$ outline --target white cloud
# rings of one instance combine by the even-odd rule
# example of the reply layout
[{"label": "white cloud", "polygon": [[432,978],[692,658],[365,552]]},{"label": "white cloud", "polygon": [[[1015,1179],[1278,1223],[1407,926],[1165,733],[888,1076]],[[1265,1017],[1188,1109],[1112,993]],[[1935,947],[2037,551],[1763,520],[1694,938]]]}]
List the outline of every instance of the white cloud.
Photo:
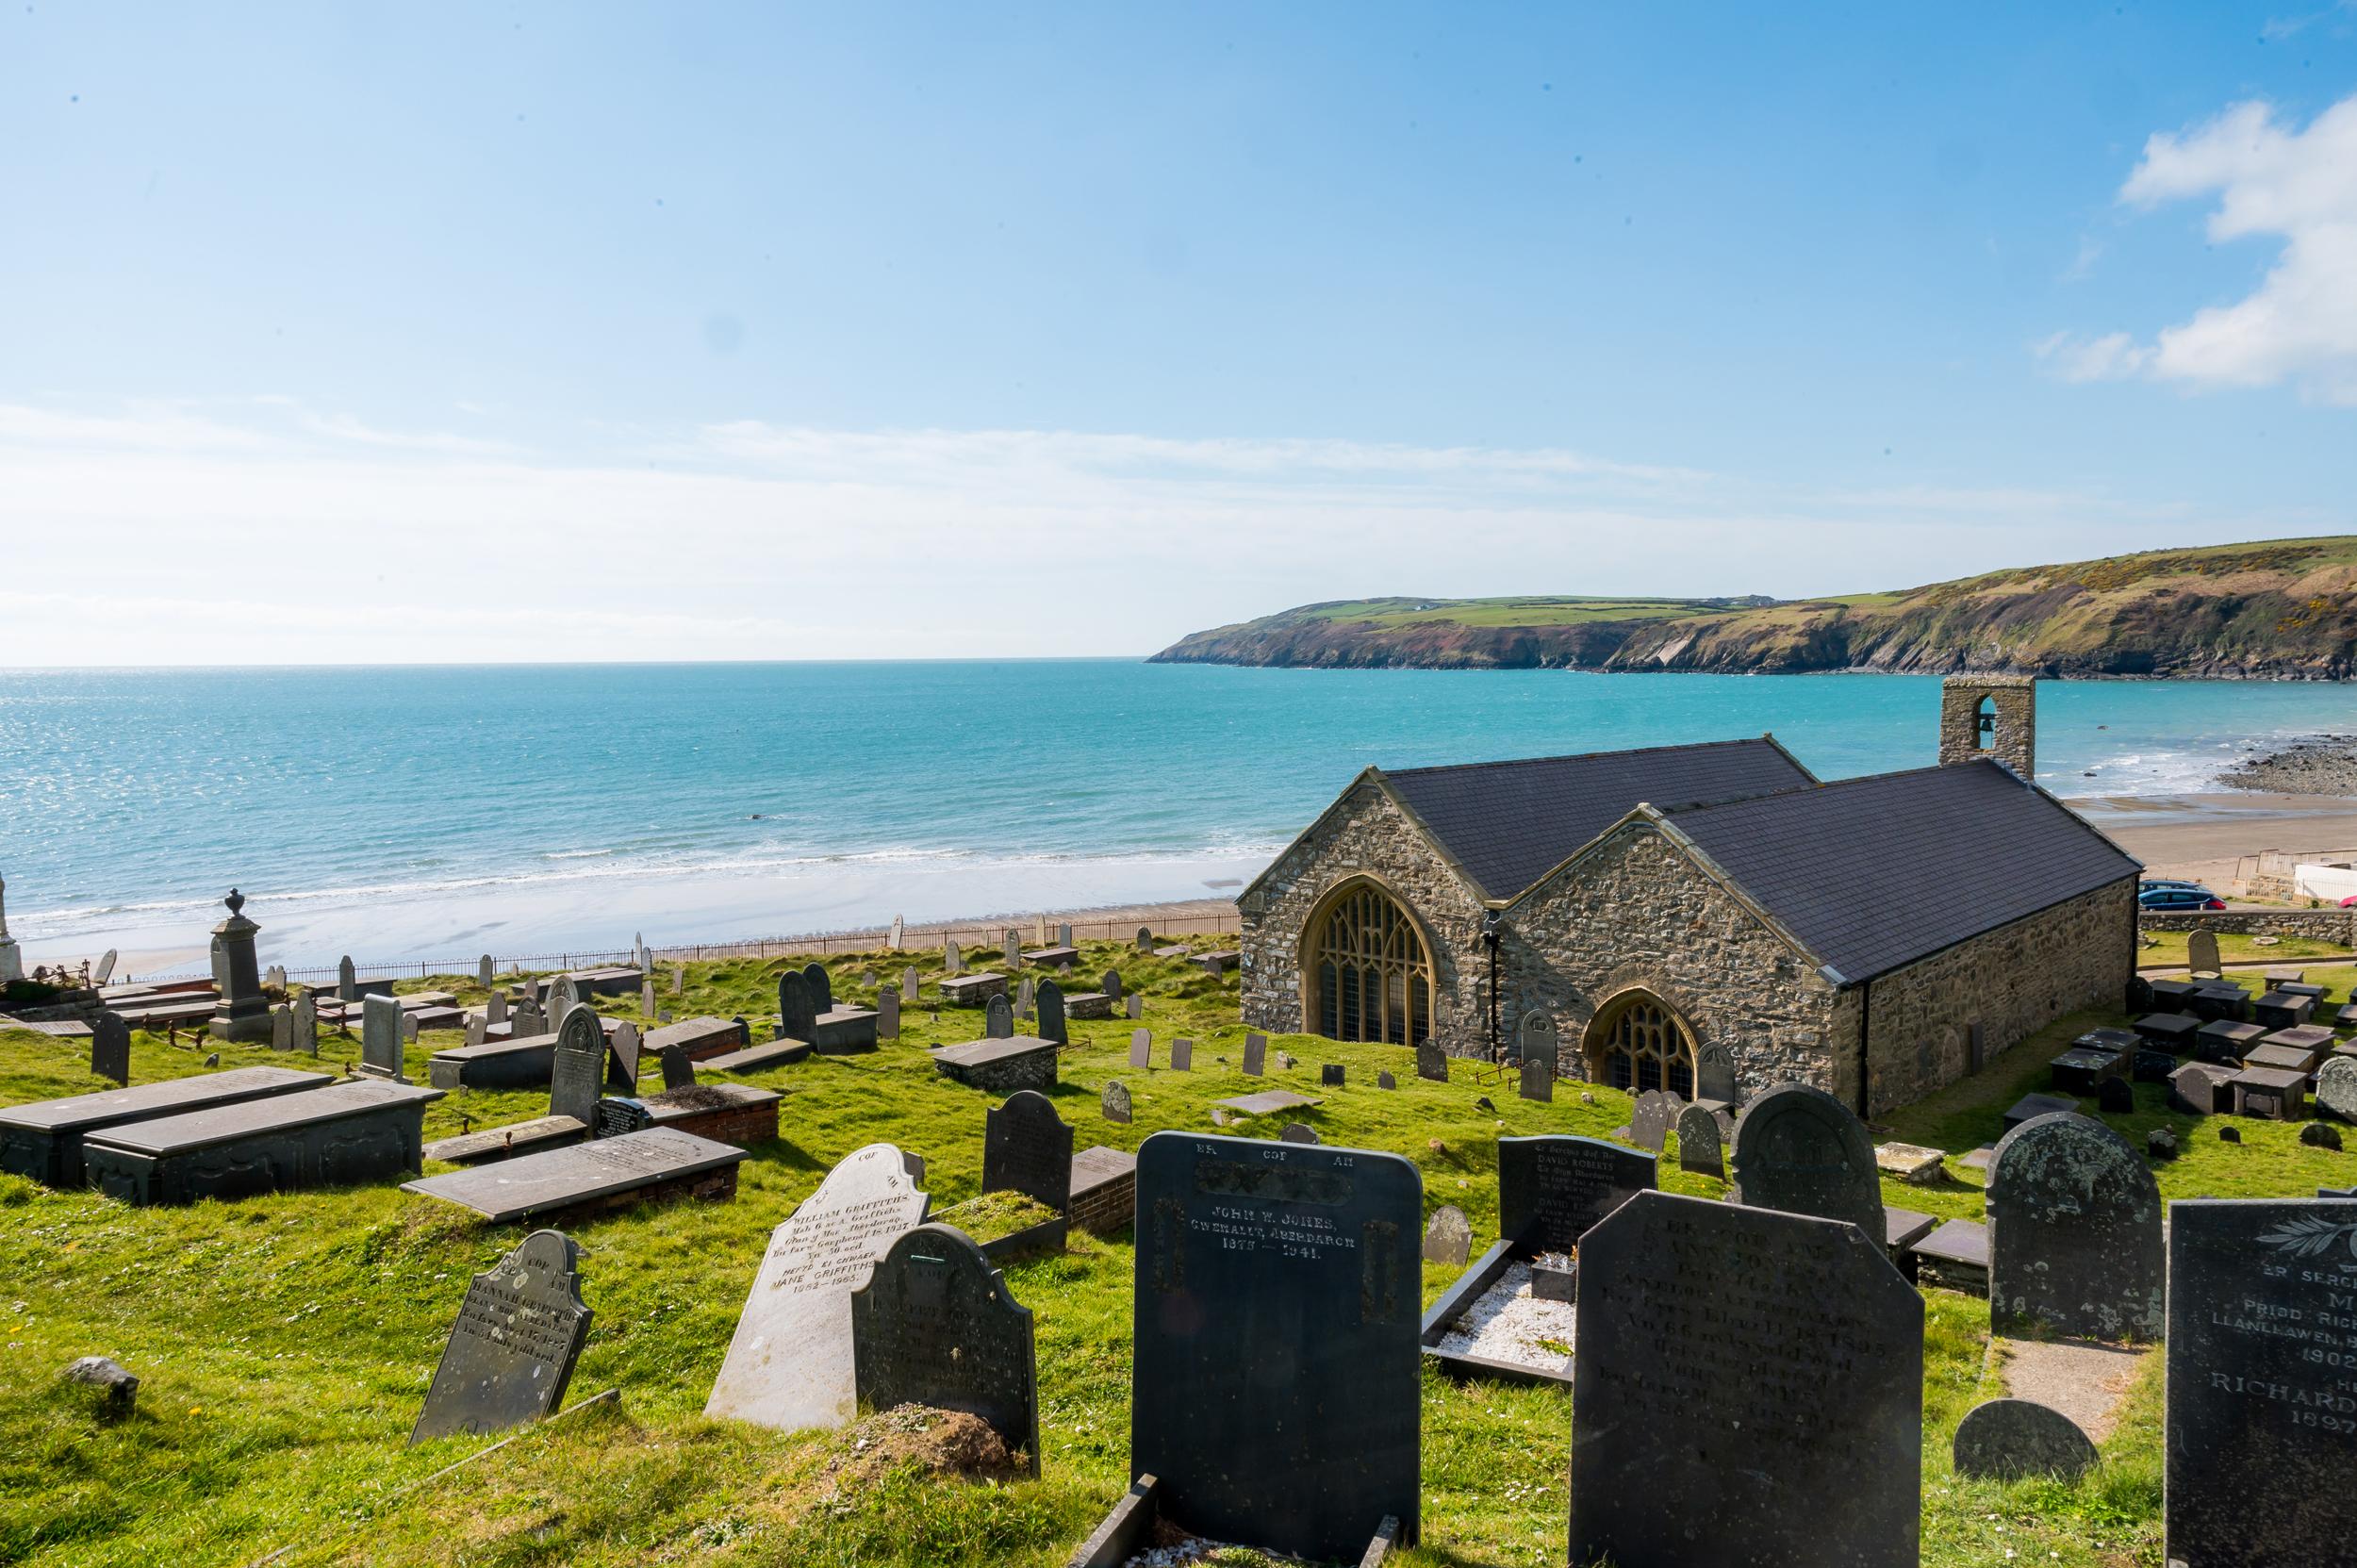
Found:
[{"label": "white cloud", "polygon": [[2282,124],[2268,105],[2246,102],[2183,134],[2155,133],[2118,198],[2143,209],[2216,193],[2219,201],[2205,224],[2212,241],[2280,239],[2282,254],[2254,291],[2235,303],[2205,307],[2143,344],[2122,332],[2087,338],[2065,335],[2036,347],[2065,379],[2086,380],[2138,376],[2199,387],[2261,387],[2289,384],[2324,402],[2357,406],[2357,94],[2323,111],[2302,130]]}]

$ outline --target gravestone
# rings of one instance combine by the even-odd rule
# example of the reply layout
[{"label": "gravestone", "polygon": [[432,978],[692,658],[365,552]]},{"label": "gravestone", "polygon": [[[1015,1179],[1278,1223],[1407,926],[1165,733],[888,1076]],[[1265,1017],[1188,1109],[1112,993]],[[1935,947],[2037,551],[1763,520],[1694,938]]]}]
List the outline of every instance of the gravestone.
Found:
[{"label": "gravestone", "polygon": [[1016,1017],[1030,1018],[1036,994],[1036,983],[1033,978],[1027,975],[1023,979],[1019,987],[1015,1003]]},{"label": "gravestone", "polygon": [[1005,995],[993,995],[986,999],[983,1038],[988,1039],[1008,1039],[1014,1036],[1013,1010]]},{"label": "gravestone", "polygon": [[1736,1079],[1731,1057],[1723,1045],[1714,1042],[1700,1046],[1697,1054],[1696,1098],[1703,1100],[1731,1103],[1738,1099]]},{"label": "gravestone", "polygon": [[1382,1090],[1396,1090],[1397,1081],[1393,1074],[1388,1070],[1377,1070],[1376,1086]]},{"label": "gravestone", "polygon": [[1746,1105],[1738,1121],[1733,1142],[1733,1199],[1743,1205],[1849,1221],[1879,1244],[1886,1231],[1878,1169],[1871,1138],[1858,1119],[1830,1095],[1810,1086],[1787,1083],[1772,1087]]},{"label": "gravestone", "polygon": [[1720,1126],[1716,1117],[1702,1105],[1689,1105],[1680,1112],[1676,1123],[1680,1169],[1685,1172],[1723,1179],[1724,1170]]},{"label": "gravestone", "polygon": [[1554,1059],[1551,1050],[1545,1054],[1525,1054],[1522,1059],[1519,1090],[1522,1098],[1539,1101],[1552,1101],[1554,1076]]},{"label": "gravestone", "polygon": [[953,939],[945,939],[945,951],[944,968],[946,976],[955,977],[963,974],[963,954],[959,944]]},{"label": "gravestone", "polygon": [[897,914],[892,921],[888,936],[888,946],[891,950],[901,950],[904,945],[905,935],[904,920]]},{"label": "gravestone", "polygon": [[659,1059],[663,1077],[664,1092],[668,1094],[679,1090],[693,1087],[697,1081],[694,1065],[684,1047],[674,1046],[662,1050]]},{"label": "gravestone", "polygon": [[513,1015],[509,1038],[516,1040],[537,1038],[550,1032],[547,1015],[537,1001],[528,999],[519,1003]]},{"label": "gravestone", "polygon": [[467,1020],[465,1033],[466,1048],[476,1048],[486,1043],[488,1024],[481,1015],[470,1015]]},{"label": "gravestone", "polygon": [[1632,1141],[1640,1147],[1658,1154],[1665,1147],[1667,1135],[1675,1123],[1684,1104],[1679,1096],[1665,1090],[1649,1090],[1636,1096],[1629,1125]]},{"label": "gravestone", "polygon": [[1176,1037],[1173,1042],[1171,1051],[1171,1068],[1175,1071],[1191,1071],[1194,1042],[1190,1037]]},{"label": "gravestone", "polygon": [[546,1417],[559,1409],[593,1316],[580,1296],[577,1246],[559,1231],[544,1230],[533,1232],[488,1271],[475,1276],[462,1302],[409,1443],[462,1433],[487,1435]]},{"label": "gravestone", "polygon": [[1419,1514],[1421,1177],[1401,1156],[1355,1149],[1285,1147],[1213,1134],[1158,1132],[1138,1152],[1130,1467],[1160,1478],[1162,1517],[1195,1534],[1317,1560],[1358,1561],[1386,1516],[1398,1520],[1402,1544],[1414,1540]]},{"label": "gravestone", "polygon": [[655,989],[653,981],[650,978],[641,981],[639,1003],[641,1017],[652,1018],[656,1011]]},{"label": "gravestone", "polygon": [[1125,1016],[1133,1021],[1142,1019],[1144,1003],[1142,994],[1132,993],[1124,998]]},{"label": "gravestone", "polygon": [[611,1060],[609,1065],[609,1086],[623,1094],[635,1094],[642,1043],[640,1032],[635,1023],[625,1020],[618,1023],[609,1037]]},{"label": "gravestone", "polygon": [[815,1034],[817,1011],[806,976],[800,971],[788,969],[779,977],[777,990],[781,1027],[785,1038],[802,1041],[812,1040]]},{"label": "gravestone", "polygon": [[92,1021],[91,1065],[92,1074],[126,1087],[130,1081],[130,1030],[126,1021],[113,1011],[101,1011]]},{"label": "gravestone", "polygon": [[1923,1300],[1887,1259],[1882,1233],[1811,1217],[1652,1192],[1641,1194],[1587,1232],[1580,1246],[1577,1355],[1574,1366],[1569,1561],[1584,1566],[1607,1556],[1625,1567],[1743,1563],[1748,1568],[1898,1568],[1920,1560]]},{"label": "gravestone", "polygon": [[362,1037],[360,1072],[406,1083],[404,1056],[404,1013],[400,1003],[391,997],[372,995],[362,999]]},{"label": "gravestone", "polygon": [[1127,1086],[1114,1081],[1105,1085],[1100,1095],[1100,1111],[1105,1120],[1128,1125],[1131,1120],[1131,1098]]},{"label": "gravestone", "polygon": [[1151,1043],[1150,1031],[1141,1029],[1132,1032],[1129,1049],[1128,1064],[1131,1068],[1143,1070],[1150,1067]]},{"label": "gravestone", "polygon": [[929,1198],[915,1184],[902,1150],[882,1143],[864,1147],[840,1162],[807,1199],[773,1231],[704,1413],[709,1417],[740,1419],[783,1430],[843,1425],[856,1412],[850,1293],[866,1282],[873,1264],[897,1236],[924,1220]]},{"label": "gravestone", "polygon": [[2357,1531],[2357,1208],[2341,1201],[2179,1199],[2169,1209],[2165,1438],[2166,1559],[2195,1568],[2266,1568],[2346,1561]]},{"label": "gravestone", "polygon": [[670,993],[675,996],[683,995],[686,971],[684,966],[676,964],[672,966],[670,983]]},{"label": "gravestone", "polygon": [[401,1041],[404,1047],[418,1043],[420,1031],[417,1014],[404,1009],[401,1011],[399,1026]]},{"label": "gravestone", "polygon": [[903,969],[900,983],[900,995],[904,1002],[915,1002],[919,999],[921,981],[920,971],[915,966],[910,965]]},{"label": "gravestone", "polygon": [[1469,1221],[1463,1211],[1453,1205],[1442,1205],[1434,1212],[1426,1228],[1422,1249],[1422,1260],[1461,1269],[1468,1263],[1471,1255],[1472,1232]]},{"label": "gravestone", "polygon": [[609,1050],[601,1017],[589,1005],[577,1003],[564,1014],[554,1046],[549,1114],[571,1117],[586,1127],[594,1127],[597,1108],[607,1069]]},{"label": "gravestone", "polygon": [[2238,1145],[2242,1142],[2240,1130],[2234,1126],[2227,1125],[2219,1129],[2217,1136],[2220,1142]]},{"label": "gravestone", "polygon": [[1264,1076],[1268,1043],[1265,1035],[1249,1032],[1245,1037],[1243,1055],[1243,1072],[1248,1076]]},{"label": "gravestone", "polygon": [[2314,1121],[2303,1126],[2299,1140],[2302,1146],[2338,1151],[2343,1148],[2343,1138],[2338,1129],[2327,1122]]},{"label": "gravestone", "polygon": [[2098,1084],[2096,1097],[2099,1110],[2108,1114],[2129,1114],[2134,1112],[2134,1098],[2132,1086],[2128,1081],[2118,1078],[2107,1078]]},{"label": "gravestone", "polygon": [[293,1048],[314,1058],[318,1056],[318,1026],[317,1004],[310,993],[305,992],[293,1003],[292,1019]]},{"label": "gravestone", "polygon": [[494,991],[487,999],[483,1015],[486,1027],[508,1021],[508,1002],[504,993]]},{"label": "gravestone", "polygon": [[2321,1111],[2341,1120],[2357,1122],[2357,1057],[2336,1055],[2324,1062],[2317,1069],[2314,1100]]},{"label": "gravestone", "polygon": [[1003,1105],[986,1111],[981,1191],[1009,1190],[1021,1193],[1062,1213],[1069,1207],[1074,1133],[1044,1095],[1027,1090],[1011,1095]]},{"label": "gravestone", "polygon": [[1448,1081],[1447,1055],[1438,1042],[1427,1038],[1417,1046],[1416,1052],[1416,1075],[1425,1080],[1444,1082]]},{"label": "gravestone", "polygon": [[1140,927],[1135,934],[1134,946],[1138,951],[1150,953],[1154,946],[1154,940],[1149,927]]},{"label": "gravestone", "polygon": [[1497,1140],[1500,1235],[1523,1257],[1538,1252],[1570,1252],[1591,1227],[1640,1192],[1656,1188],[1656,1163],[1652,1157],[1597,1138],[1554,1134]]},{"label": "gravestone", "polygon": [[900,1033],[900,996],[898,990],[887,988],[881,991],[878,998],[878,1033],[881,1038],[897,1039]]},{"label": "gravestone", "polygon": [[1002,952],[1003,965],[1008,971],[1012,972],[1021,967],[1021,950],[1017,933],[1013,930],[1005,932]]},{"label": "gravestone", "polygon": [[119,960],[118,950],[110,947],[103,955],[92,975],[92,985],[103,986],[111,982],[114,969]]},{"label": "gravestone", "polygon": [[2218,942],[2214,933],[2205,928],[2193,931],[2188,936],[2187,950],[2189,974],[2197,978],[2217,977],[2222,973]]},{"label": "gravestone", "polygon": [[801,971],[809,1001],[814,1016],[822,1015],[835,1009],[830,974],[823,964],[814,960],[805,966]]},{"label": "gravestone", "polygon": [[337,993],[339,1000],[349,1004],[357,998],[356,970],[353,961],[349,955],[345,955],[338,961]]},{"label": "gravestone", "polygon": [[271,1007],[271,1048],[277,1051],[290,1051],[295,1048],[292,1009],[285,1003]]},{"label": "gravestone", "polygon": [[1117,970],[1108,970],[1103,977],[1099,990],[1110,999],[1119,1000],[1124,995],[1121,976]]},{"label": "gravestone", "polygon": [[264,988],[283,991],[287,986],[288,982],[286,971],[283,966],[273,965],[266,969],[263,979]]},{"label": "gravestone", "polygon": [[1320,1143],[1319,1136],[1313,1129],[1305,1124],[1290,1122],[1280,1131],[1279,1141],[1288,1144],[1315,1146]]},{"label": "gravestone", "polygon": [[2041,1323],[2057,1334],[2111,1341],[2158,1339],[2163,1328],[2165,1285],[2160,1196],[2149,1166],[2131,1146],[2101,1123],[2073,1114],[2052,1114],[2029,1120],[2001,1139],[1989,1168],[1986,1204],[1992,1331],[2016,1336]]},{"label": "gravestone", "polygon": [[1329,1063],[1321,1065],[1321,1084],[1327,1086],[1343,1086],[1345,1080],[1345,1065]]},{"label": "gravestone", "polygon": [[491,955],[485,953],[479,957],[477,970],[478,985],[487,991],[493,984],[495,973],[494,962]]},{"label": "gravestone", "polygon": [[1057,942],[1059,946],[1068,948],[1073,945],[1073,927],[1068,923],[1060,923],[1058,927]]},{"label": "gravestone", "polygon": [[1035,1032],[1040,1038],[1049,1040],[1061,1046],[1070,1044],[1062,986],[1051,979],[1042,981],[1036,990],[1034,999],[1036,1014]]},{"label": "gravestone", "polygon": [[2099,1458],[2094,1444],[2075,1423],[2055,1409],[2027,1400],[2002,1397],[1980,1404],[1966,1414],[1953,1436],[1952,1452],[1955,1471],[1970,1477],[2009,1482],[2042,1474],[2072,1478],[2093,1466]]},{"label": "gravestone", "polygon": [[850,1298],[857,1399],[879,1411],[908,1404],[976,1414],[998,1433],[1010,1450],[1027,1453],[1032,1477],[1040,1474],[1033,1315],[1012,1297],[1001,1277],[968,1236],[947,1225],[925,1224],[900,1233]]}]

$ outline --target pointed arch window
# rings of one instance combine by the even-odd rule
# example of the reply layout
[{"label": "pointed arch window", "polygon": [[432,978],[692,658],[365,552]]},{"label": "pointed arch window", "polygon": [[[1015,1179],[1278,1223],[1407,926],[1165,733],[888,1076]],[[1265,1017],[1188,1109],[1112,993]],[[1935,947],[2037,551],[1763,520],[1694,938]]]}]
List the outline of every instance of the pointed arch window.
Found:
[{"label": "pointed arch window", "polygon": [[1313,1023],[1316,1032],[1331,1038],[1417,1046],[1430,1035],[1434,977],[1431,958],[1411,917],[1398,902],[1375,885],[1360,883],[1332,902],[1320,916],[1310,942],[1308,970],[1314,977]]},{"label": "pointed arch window", "polygon": [[1626,1000],[1605,1019],[1595,1039],[1601,1078],[1612,1087],[1634,1093],[1666,1089],[1685,1098],[1693,1098],[1695,1082],[1695,1045],[1679,1020],[1657,999],[1640,993]]}]

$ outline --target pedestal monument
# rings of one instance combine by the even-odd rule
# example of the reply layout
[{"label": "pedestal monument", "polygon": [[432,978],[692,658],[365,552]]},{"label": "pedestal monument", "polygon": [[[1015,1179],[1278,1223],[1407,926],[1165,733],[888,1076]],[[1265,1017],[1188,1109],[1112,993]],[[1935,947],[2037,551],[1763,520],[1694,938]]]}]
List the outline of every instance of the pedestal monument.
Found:
[{"label": "pedestal monument", "polygon": [[246,900],[234,888],[224,900],[230,916],[212,930],[220,998],[208,1029],[213,1037],[235,1041],[270,1041],[272,1031],[269,1002],[261,988],[255,939],[260,928],[240,913]]}]

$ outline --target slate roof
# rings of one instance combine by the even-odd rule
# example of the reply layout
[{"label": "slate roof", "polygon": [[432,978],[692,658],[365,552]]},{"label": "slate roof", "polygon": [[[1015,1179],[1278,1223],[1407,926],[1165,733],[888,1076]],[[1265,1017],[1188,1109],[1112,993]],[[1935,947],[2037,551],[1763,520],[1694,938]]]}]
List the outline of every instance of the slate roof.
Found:
[{"label": "slate roof", "polygon": [[2050,796],[2028,786],[1991,761],[1857,778],[1738,801],[1664,813],[1671,822],[1845,982],[1859,982],[2073,897],[2138,874],[2140,866]]},{"label": "slate roof", "polygon": [[1815,784],[1814,778],[1773,740],[1755,739],[1411,769],[1381,775],[1490,900],[1510,900],[1643,801],[1660,808],[1741,800]]}]

